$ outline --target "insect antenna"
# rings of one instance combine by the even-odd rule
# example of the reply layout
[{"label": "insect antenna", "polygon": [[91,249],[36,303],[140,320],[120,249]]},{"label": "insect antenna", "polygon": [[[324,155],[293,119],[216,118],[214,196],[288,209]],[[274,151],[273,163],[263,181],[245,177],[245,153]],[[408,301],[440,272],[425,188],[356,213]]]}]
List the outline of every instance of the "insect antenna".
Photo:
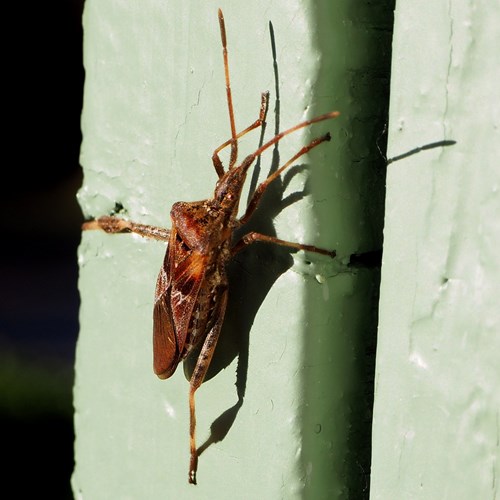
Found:
[{"label": "insect antenna", "polygon": [[306,154],[311,150],[323,142],[331,140],[330,132],[324,135],[313,139],[308,145],[304,146],[289,160],[282,166],[269,176],[255,189],[251,198],[248,203],[245,214],[240,219],[240,224],[245,224],[250,218],[257,207],[263,195],[269,184],[279,177],[281,173],[294,163],[298,158]]},{"label": "insect antenna", "polygon": [[227,42],[225,25],[223,13],[219,7],[218,14],[223,51],[224,66],[226,89],[227,100],[230,123],[231,131],[231,151],[230,156],[229,169],[233,168],[237,160],[238,150],[238,145],[234,114],[234,110],[232,100],[232,94],[231,90],[228,60]]},{"label": "insect antenna", "polygon": [[[317,116],[309,120],[304,121],[284,131],[277,134],[271,139],[245,158],[239,167],[244,171],[247,171],[257,157],[261,155],[268,148],[277,143],[284,137],[298,130],[306,127],[315,123],[329,119],[337,118],[340,114],[337,110]],[[304,148],[296,155],[284,166],[278,171],[280,172],[290,165],[290,162],[295,160],[297,157],[302,155],[317,145],[315,139],[311,144],[311,145]],[[327,140],[325,136],[320,142]]]}]

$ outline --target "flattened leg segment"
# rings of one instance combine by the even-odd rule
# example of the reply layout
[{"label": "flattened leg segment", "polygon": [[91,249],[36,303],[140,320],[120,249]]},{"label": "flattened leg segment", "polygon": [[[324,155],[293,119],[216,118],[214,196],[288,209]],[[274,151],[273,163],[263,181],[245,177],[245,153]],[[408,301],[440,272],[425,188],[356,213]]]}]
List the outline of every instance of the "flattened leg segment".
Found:
[{"label": "flattened leg segment", "polygon": [[227,302],[227,290],[225,290],[221,296],[215,316],[217,319],[215,324],[207,335],[200,353],[190,381],[189,403],[190,413],[190,454],[189,483],[196,484],[196,477],[198,458],[195,436],[196,425],[195,404],[194,396],[196,391],[201,385],[203,381],[211,362],[215,349],[224,319]]},{"label": "flattened leg segment", "polygon": [[163,241],[169,241],[170,230],[165,228],[137,223],[129,221],[113,216],[104,216],[97,219],[85,222],[82,226],[82,230],[101,230],[111,234],[118,233],[133,233],[148,238]]}]

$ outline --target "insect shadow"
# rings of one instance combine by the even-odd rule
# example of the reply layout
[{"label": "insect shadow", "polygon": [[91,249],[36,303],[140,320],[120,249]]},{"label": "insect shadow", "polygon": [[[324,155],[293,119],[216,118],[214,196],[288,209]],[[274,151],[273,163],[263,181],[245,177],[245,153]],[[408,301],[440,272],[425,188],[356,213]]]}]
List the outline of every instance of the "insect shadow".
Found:
[{"label": "insect shadow", "polygon": [[[210,434],[206,441],[198,448],[198,456],[202,454],[209,446],[224,439],[232,426],[244,401],[248,372],[250,331],[257,313],[265,298],[276,280],[293,265],[293,261],[289,250],[277,245],[255,244],[237,255],[228,265],[229,291],[225,319],[215,353],[205,378],[205,383],[225,368],[237,357],[236,384],[237,402],[214,420],[210,427]],[[254,214],[247,224],[236,232],[234,241],[238,241],[241,236],[252,231],[272,236],[277,236],[273,220],[282,210],[305,197],[308,191],[307,184],[302,191],[292,193],[283,199],[284,193],[292,178],[307,168],[303,163],[290,168],[284,176],[280,176],[268,186]],[[274,111],[274,135],[280,132],[280,103],[279,78],[274,31],[271,21],[269,25],[275,86]],[[257,186],[262,162],[260,157],[253,168],[247,203]],[[199,353],[199,349],[194,351],[184,362],[184,372],[189,381]],[[276,171],[282,163],[279,151],[279,143],[275,143],[268,175]],[[261,128],[258,148],[264,143],[266,122]]]},{"label": "insect shadow", "polygon": [[408,157],[421,152],[424,151],[436,148],[453,146],[457,144],[457,141],[453,140],[441,140],[415,147],[410,150],[390,158],[387,158],[383,152],[379,144],[379,141],[382,137],[386,140],[383,142],[387,143],[388,128],[386,123],[382,132],[378,138],[376,144],[379,152],[382,157],[386,163],[386,165],[402,160]]},{"label": "insect shadow", "polygon": [[456,140],[441,140],[443,141],[438,141],[420,146],[399,155],[393,157],[386,160],[388,166],[391,163],[398,161],[418,153],[422,151],[428,150],[440,147],[452,146],[456,144]]}]

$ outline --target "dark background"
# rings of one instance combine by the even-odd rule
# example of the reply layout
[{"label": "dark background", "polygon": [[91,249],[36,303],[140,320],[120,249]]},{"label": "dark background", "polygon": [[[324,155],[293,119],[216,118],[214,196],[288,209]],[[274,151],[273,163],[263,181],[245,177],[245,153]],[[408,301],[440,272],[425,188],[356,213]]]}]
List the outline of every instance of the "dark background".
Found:
[{"label": "dark background", "polygon": [[4,465],[2,480],[5,491],[15,491],[15,498],[44,495],[52,499],[72,498],[70,480],[73,467],[73,412],[72,403],[73,367],[78,329],[77,251],[82,216],[75,197],[83,177],[79,163],[80,127],[84,73],[82,65],[82,37],[81,18],[84,0],[52,0],[52,2],[20,4],[4,12],[4,20],[11,29],[5,51],[3,78],[5,87],[2,119],[8,139],[3,142],[6,154],[3,166],[2,195],[0,199],[0,227],[2,238],[0,262],[0,419]]}]

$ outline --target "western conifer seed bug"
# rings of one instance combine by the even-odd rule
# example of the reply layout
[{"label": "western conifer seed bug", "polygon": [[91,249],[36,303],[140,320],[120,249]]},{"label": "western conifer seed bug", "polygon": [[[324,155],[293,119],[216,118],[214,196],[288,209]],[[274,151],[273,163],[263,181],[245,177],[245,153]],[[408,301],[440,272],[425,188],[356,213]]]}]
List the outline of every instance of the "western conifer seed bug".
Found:
[{"label": "western conifer seed bug", "polygon": [[[266,150],[289,134],[318,122],[337,117],[339,112],[330,112],[300,123],[278,134],[262,145],[237,165],[238,140],[249,132],[263,126],[268,106],[269,92],[262,93],[259,117],[240,133],[236,130],[229,73],[226,33],[223,14],[219,8],[218,15],[222,44],[227,103],[232,137],[216,148],[212,156],[212,161],[218,177],[213,197],[202,201],[174,203],[171,210],[171,230],[133,222],[114,216],[105,216],[83,223],[83,230],[99,229],[109,233],[134,233],[144,237],[167,242],[167,250],[156,284],[153,315],[153,366],[155,374],[163,380],[172,376],[178,365],[198,346],[202,345],[190,382],[189,398],[190,420],[190,446],[189,483],[196,484],[198,455],[195,438],[196,421],[195,410],[195,392],[202,384],[214,352],[225,314],[228,290],[226,267],[233,256],[254,242],[271,243],[295,249],[322,254],[334,257],[335,252],[308,245],[286,241],[255,232],[246,233],[239,241],[233,242],[234,232],[250,219],[268,185],[299,158],[323,142],[330,140],[330,133],[319,137],[300,149],[294,156],[259,185],[251,197],[244,215],[238,219],[238,207],[247,172],[257,158]],[[225,169],[218,154],[230,146],[229,167]]]}]

